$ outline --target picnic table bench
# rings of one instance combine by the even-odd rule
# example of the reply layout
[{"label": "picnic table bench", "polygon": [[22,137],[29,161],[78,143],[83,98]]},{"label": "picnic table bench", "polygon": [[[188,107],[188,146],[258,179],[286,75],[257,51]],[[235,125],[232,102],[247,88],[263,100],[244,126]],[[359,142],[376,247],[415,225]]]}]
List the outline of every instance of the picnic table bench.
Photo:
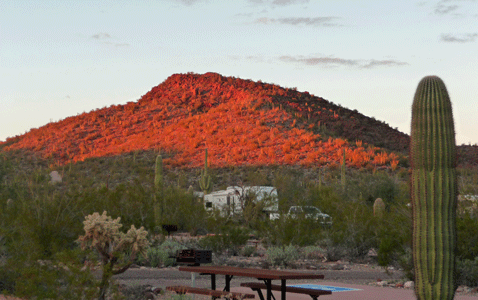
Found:
[{"label": "picnic table bench", "polygon": [[[285,291],[289,293],[308,294],[315,300],[322,295],[329,295],[333,293],[330,291],[316,289],[302,288],[289,286],[285,286]],[[247,282],[239,284],[243,287],[248,287],[257,292],[261,300],[265,300],[261,290],[267,290],[268,286],[264,283],[256,282]],[[271,284],[269,288],[276,291],[282,291],[282,285],[275,285]]]},{"label": "picnic table bench", "polygon": [[239,300],[249,298],[255,298],[255,295],[253,294],[242,293],[226,291],[215,290],[203,288],[194,287],[186,286],[170,286],[166,287],[166,291],[167,290],[175,292],[178,294],[184,294],[188,293],[197,294],[207,295],[219,298],[219,297],[223,297],[229,299],[235,299]]},{"label": "picnic table bench", "polygon": [[[282,270],[271,270],[251,268],[244,268],[228,266],[185,266],[179,267],[179,271],[198,273],[202,275],[209,275],[211,278],[211,289],[203,292],[214,293],[210,291],[216,291],[216,275],[225,275],[225,284],[224,291],[217,291],[220,296],[230,292],[230,283],[234,276],[255,278],[263,282],[256,286],[251,284],[248,286],[257,290],[261,300],[265,300],[260,289],[266,289],[266,299],[270,300],[275,297],[272,294],[272,290],[277,290],[281,292],[281,300],[286,300],[286,296],[287,292],[296,293],[309,294],[314,300],[320,295],[327,295],[332,293],[330,291],[326,291],[307,289],[290,287],[286,285],[286,280],[307,279],[323,279],[324,275]],[[280,285],[272,285],[272,280],[280,280]],[[191,293],[198,291],[187,286],[187,290]],[[210,296],[216,297],[214,294]],[[204,291],[200,290],[197,293]]]}]

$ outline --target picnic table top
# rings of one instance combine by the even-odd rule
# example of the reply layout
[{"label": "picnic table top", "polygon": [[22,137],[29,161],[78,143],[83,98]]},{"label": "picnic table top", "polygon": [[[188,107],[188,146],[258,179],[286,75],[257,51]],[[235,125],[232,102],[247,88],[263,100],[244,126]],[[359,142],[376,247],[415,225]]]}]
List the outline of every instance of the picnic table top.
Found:
[{"label": "picnic table top", "polygon": [[323,279],[324,275],[296,271],[282,270],[275,270],[252,268],[246,268],[227,266],[181,266],[178,271],[183,271],[209,274],[230,275],[244,277],[249,277],[263,279]]}]

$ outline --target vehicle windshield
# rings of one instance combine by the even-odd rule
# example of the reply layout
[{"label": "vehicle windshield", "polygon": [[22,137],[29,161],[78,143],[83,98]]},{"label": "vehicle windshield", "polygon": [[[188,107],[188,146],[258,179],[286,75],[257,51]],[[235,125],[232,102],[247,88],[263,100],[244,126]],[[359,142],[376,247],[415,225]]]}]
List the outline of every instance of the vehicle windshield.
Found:
[{"label": "vehicle windshield", "polygon": [[318,208],[310,206],[305,206],[307,207],[303,207],[304,212],[307,214],[314,214],[321,213],[321,212]]}]

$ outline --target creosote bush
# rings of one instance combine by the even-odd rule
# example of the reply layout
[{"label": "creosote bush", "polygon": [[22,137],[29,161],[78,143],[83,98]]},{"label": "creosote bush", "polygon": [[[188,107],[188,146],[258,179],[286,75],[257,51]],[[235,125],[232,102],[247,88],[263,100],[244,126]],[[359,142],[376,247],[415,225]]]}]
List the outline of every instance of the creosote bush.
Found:
[{"label": "creosote bush", "polygon": [[273,266],[281,266],[286,267],[288,266],[299,258],[298,247],[293,245],[287,245],[289,246],[281,247],[273,246],[268,248],[266,254],[267,261]]}]

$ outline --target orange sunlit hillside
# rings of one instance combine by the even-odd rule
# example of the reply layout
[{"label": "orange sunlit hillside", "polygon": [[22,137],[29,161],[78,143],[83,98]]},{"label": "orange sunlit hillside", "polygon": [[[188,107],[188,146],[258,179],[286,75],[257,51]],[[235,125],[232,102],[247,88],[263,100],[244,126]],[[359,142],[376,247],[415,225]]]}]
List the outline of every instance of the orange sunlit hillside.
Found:
[{"label": "orange sunlit hillside", "polygon": [[31,130],[24,135],[7,139],[3,147],[5,151],[20,149],[34,151],[61,164],[79,161],[92,157],[110,156],[132,151],[154,149],[168,154],[165,164],[171,167],[201,167],[204,161],[204,150],[208,148],[210,167],[235,165],[270,165],[281,164],[306,166],[340,164],[345,156],[346,165],[353,167],[379,166],[396,167],[398,163],[398,153],[407,154],[409,139],[407,135],[391,128],[386,124],[307,93],[280,87],[276,85],[230,77],[225,77],[215,73],[197,74],[174,74],[136,101],[123,105],[115,105],[75,116]]}]

